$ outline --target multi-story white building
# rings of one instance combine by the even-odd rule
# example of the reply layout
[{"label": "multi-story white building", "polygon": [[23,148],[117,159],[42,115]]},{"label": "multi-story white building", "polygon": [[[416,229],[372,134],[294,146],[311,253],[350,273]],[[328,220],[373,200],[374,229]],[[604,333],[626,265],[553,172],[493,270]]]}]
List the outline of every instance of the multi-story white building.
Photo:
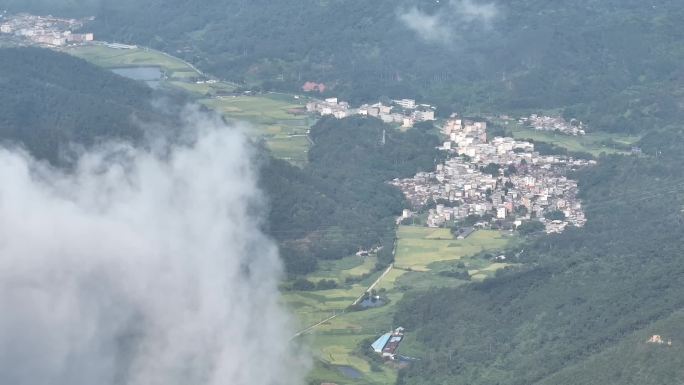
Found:
[{"label": "multi-story white building", "polygon": [[406,109],[414,109],[416,108],[416,104],[415,100],[411,99],[401,99],[399,100],[393,100],[393,104],[394,103],[399,106]]}]

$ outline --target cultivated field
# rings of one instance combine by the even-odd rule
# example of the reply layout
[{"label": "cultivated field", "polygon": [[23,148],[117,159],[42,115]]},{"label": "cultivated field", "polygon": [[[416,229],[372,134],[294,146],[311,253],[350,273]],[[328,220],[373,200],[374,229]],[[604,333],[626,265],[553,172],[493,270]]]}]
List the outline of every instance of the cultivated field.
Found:
[{"label": "cultivated field", "polygon": [[295,164],[300,165],[306,163],[308,150],[310,143],[307,136],[308,130],[315,121],[307,115],[296,115],[293,111],[302,109],[306,102],[301,99],[296,99],[290,95],[267,94],[255,96],[228,96],[202,100],[202,103],[231,119],[248,122],[251,135],[264,138],[268,147],[276,157],[290,161]]},{"label": "cultivated field", "polygon": [[84,59],[104,68],[129,67],[154,66],[162,68],[171,78],[175,78],[182,79],[190,77],[196,77],[200,75],[189,65],[181,60],[154,50],[145,48],[125,49],[118,49],[112,48],[102,45],[87,45],[67,48],[65,52]]},{"label": "cultivated field", "polygon": [[552,132],[538,131],[533,129],[517,126],[511,128],[511,132],[516,139],[530,139],[537,141],[550,143],[565,148],[570,151],[586,152],[596,156],[603,152],[607,154],[616,153],[624,153],[624,151],[606,144],[602,143],[609,140],[628,146],[638,141],[640,137],[632,136],[622,136],[605,133],[589,133],[583,136],[572,136],[560,134]]},{"label": "cultivated field", "polygon": [[272,94],[250,96],[246,95],[227,95],[236,90],[237,86],[232,83],[221,81],[211,84],[207,83],[197,84],[194,79],[203,77],[197,70],[182,60],[157,51],[141,47],[133,49],[117,49],[98,44],[66,48],[65,52],[89,61],[97,65],[107,68],[138,67],[152,66],[161,68],[168,78],[163,81],[163,85],[184,90],[197,98],[199,102],[223,114],[227,119],[248,122],[249,134],[256,138],[262,138],[275,157],[287,160],[296,165],[306,164],[308,150],[310,143],[307,136],[308,130],[315,121],[308,116],[293,114],[294,110],[301,110],[306,103],[305,99],[295,99],[294,95]]},{"label": "cultivated field", "polygon": [[466,256],[475,254],[485,249],[500,248],[505,246],[510,240],[510,236],[506,236],[499,231],[477,231],[464,240],[455,240],[448,229],[433,229],[424,227],[400,226],[398,233],[399,239],[395,265],[400,268],[416,271],[427,271],[431,263],[450,260],[457,260]]},{"label": "cultivated field", "polygon": [[[339,287],[335,289],[316,291],[293,291],[284,293],[283,297],[285,302],[294,312],[300,322],[301,328],[312,325],[333,315],[343,312],[359,297],[364,293],[366,289],[379,276],[381,272],[374,272],[376,258],[372,257],[365,258],[350,256],[337,261],[322,261],[319,270],[305,277],[314,282],[324,279],[332,279],[338,282]],[[365,278],[353,283],[345,283],[346,277],[354,277],[361,278],[363,275]]]},{"label": "cultivated field", "polygon": [[234,84],[223,82],[219,82],[211,84],[206,83],[200,84],[183,80],[172,80],[167,83],[174,87],[179,88],[192,94],[197,97],[214,97],[215,95],[233,92],[237,88]]},{"label": "cultivated field", "polygon": [[[304,325],[312,325],[336,313],[336,317],[318,326],[302,338],[308,339],[318,360],[310,378],[317,381],[350,384],[382,384],[393,383],[396,379],[396,371],[392,366],[373,364],[358,353],[359,344],[365,346],[369,341],[396,326],[392,324],[396,303],[408,292],[436,287],[455,287],[468,282],[443,275],[439,272],[453,269],[456,262],[463,262],[474,279],[482,278],[493,274],[506,264],[493,264],[489,261],[472,256],[484,250],[497,250],[516,240],[510,235],[494,231],[478,231],[465,240],[455,240],[447,229],[432,229],[420,227],[401,226],[398,232],[399,242],[396,258],[396,267],[379,282],[376,289],[390,301],[384,306],[361,311],[341,312],[382,273],[376,271],[359,283],[344,285],[344,278],[351,276],[359,276],[373,271],[375,258],[348,257],[337,261],[327,261],[322,264],[320,270],[306,277],[314,282],[320,279],[336,279],[343,287],[338,289],[309,292],[286,292],[283,298]],[[408,337],[401,349],[402,354],[419,355]],[[360,378],[352,378],[341,373],[339,366],[350,367]]]}]

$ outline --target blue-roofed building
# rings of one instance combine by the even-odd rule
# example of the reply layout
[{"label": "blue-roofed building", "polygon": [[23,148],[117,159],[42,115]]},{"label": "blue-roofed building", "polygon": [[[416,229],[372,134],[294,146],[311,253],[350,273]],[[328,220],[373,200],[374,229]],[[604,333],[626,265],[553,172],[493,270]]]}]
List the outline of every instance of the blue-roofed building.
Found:
[{"label": "blue-roofed building", "polygon": [[404,336],[404,328],[400,327],[391,332],[387,333],[383,335],[374,342],[371,346],[375,352],[381,354],[383,357],[392,359],[392,360],[396,359],[396,353],[402,340]]},{"label": "blue-roofed building", "polygon": [[385,346],[389,341],[392,335],[392,333],[386,333],[376,340],[371,346],[376,353],[382,353],[383,349]]}]

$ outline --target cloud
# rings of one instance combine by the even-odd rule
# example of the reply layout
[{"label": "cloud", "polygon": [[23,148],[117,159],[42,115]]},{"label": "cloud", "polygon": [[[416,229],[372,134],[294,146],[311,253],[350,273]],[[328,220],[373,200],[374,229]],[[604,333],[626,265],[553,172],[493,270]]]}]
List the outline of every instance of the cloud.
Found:
[{"label": "cloud", "polygon": [[498,16],[500,12],[497,6],[493,3],[477,3],[472,0],[452,0],[450,3],[451,7],[455,10],[456,13],[463,21],[481,23],[486,26],[490,26],[490,23]]},{"label": "cloud", "polygon": [[399,19],[410,29],[417,33],[422,39],[429,41],[447,41],[451,35],[451,29],[445,24],[444,24],[440,15],[431,15],[421,11],[414,7],[407,11],[399,14]]},{"label": "cloud", "polygon": [[67,173],[38,162],[19,150],[0,149],[0,372],[0,383],[18,385],[118,385],[301,384],[308,362],[288,341],[294,327],[279,301],[277,286],[281,271],[276,245],[259,231],[259,213],[263,207],[248,142],[237,129],[224,126],[219,120],[192,113],[189,119],[194,137],[191,143],[158,150],[144,150],[124,144],[109,144],[81,155],[74,170]]},{"label": "cloud", "polygon": [[492,27],[492,23],[501,13],[499,7],[494,3],[481,3],[470,0],[450,0],[448,4],[433,14],[422,11],[415,7],[407,9],[400,9],[397,13],[398,19],[407,27],[423,39],[430,42],[447,43],[462,39],[464,32],[473,28],[488,29]]}]

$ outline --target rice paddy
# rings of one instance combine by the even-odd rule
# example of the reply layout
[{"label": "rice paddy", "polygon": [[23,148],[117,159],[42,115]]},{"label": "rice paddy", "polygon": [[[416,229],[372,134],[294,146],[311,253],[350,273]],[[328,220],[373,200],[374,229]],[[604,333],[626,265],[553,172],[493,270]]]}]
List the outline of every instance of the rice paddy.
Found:
[{"label": "rice paddy", "polygon": [[[312,325],[333,315],[337,316],[323,323],[304,336],[310,344],[317,359],[315,367],[309,378],[317,382],[334,382],[348,384],[385,384],[395,382],[397,373],[396,369],[390,365],[373,364],[358,353],[359,346],[396,326],[392,324],[396,305],[407,292],[425,290],[435,287],[455,287],[466,284],[467,281],[446,276],[439,272],[451,269],[458,262],[462,262],[473,280],[484,279],[507,265],[473,257],[473,255],[483,251],[499,250],[517,239],[509,234],[496,231],[478,231],[462,241],[454,239],[448,229],[432,229],[423,227],[401,226],[398,231],[398,245],[395,258],[395,267],[374,288],[389,301],[385,306],[358,311],[344,311],[365,289],[381,275],[381,271],[374,271],[375,258],[351,256],[337,261],[325,261],[318,271],[308,276],[309,280],[336,279],[342,286],[338,289],[309,292],[284,292],[284,300],[304,326]],[[347,378],[337,369],[341,366],[350,367],[362,374],[359,378]],[[350,284],[345,283],[345,277],[367,277],[361,281]],[[404,354],[410,354],[414,349],[408,338]]]},{"label": "rice paddy", "polygon": [[255,138],[264,140],[267,147],[275,157],[286,160],[296,165],[301,166],[306,163],[310,142],[307,135],[310,128],[316,121],[302,113],[306,100],[297,96],[273,93],[249,95],[235,95],[237,85],[224,81],[214,81],[206,82],[205,76],[188,63],[180,59],[149,48],[140,47],[129,49],[118,49],[99,44],[66,48],[65,52],[84,59],[102,67],[111,69],[118,68],[159,67],[165,75],[161,85],[182,90],[195,97],[198,102],[220,113],[229,120],[246,123],[247,133]]}]

